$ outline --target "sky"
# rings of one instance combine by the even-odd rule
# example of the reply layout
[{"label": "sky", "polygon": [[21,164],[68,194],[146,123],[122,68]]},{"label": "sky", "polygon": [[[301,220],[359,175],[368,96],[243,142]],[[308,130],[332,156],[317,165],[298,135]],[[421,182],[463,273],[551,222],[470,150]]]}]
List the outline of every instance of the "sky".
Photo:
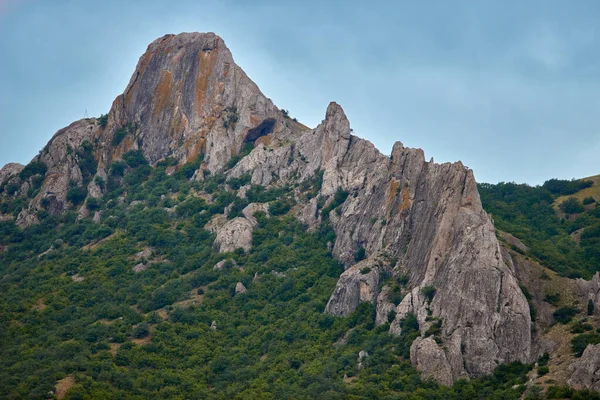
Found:
[{"label": "sky", "polygon": [[273,1],[103,0],[0,0],[0,166],[10,162],[28,163],[58,130],[85,115],[97,116],[108,111],[115,97],[124,91],[139,58],[151,41],[167,33],[212,31],[224,38],[236,61],[274,103],[311,128],[322,122],[329,101],[336,101],[344,108],[355,134],[373,142],[382,153],[389,154],[395,141],[424,149],[426,157],[441,163],[460,160],[474,171],[478,182],[512,181],[537,185],[550,178],[570,179],[600,174],[600,59],[600,1],[505,0],[355,1]]}]

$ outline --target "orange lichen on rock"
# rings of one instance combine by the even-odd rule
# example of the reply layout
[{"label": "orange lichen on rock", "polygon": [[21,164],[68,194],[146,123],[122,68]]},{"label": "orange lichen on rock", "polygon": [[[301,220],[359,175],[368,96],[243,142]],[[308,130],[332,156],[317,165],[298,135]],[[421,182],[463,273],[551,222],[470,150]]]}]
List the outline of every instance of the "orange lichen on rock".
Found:
[{"label": "orange lichen on rock", "polygon": [[406,186],[402,188],[401,193],[401,199],[400,212],[405,211],[409,209],[411,205],[410,194],[407,186]]},{"label": "orange lichen on rock", "polygon": [[164,110],[166,105],[170,99],[171,94],[173,91],[173,77],[170,71],[166,70],[161,70],[159,82],[155,89],[154,96],[154,107],[153,114],[155,118],[158,118],[161,111]]},{"label": "orange lichen on rock", "polygon": [[204,109],[208,94],[209,79],[211,79],[212,69],[218,55],[218,50],[210,52],[198,52],[197,61],[199,65],[196,80],[195,97],[196,115],[200,116],[204,114]]},{"label": "orange lichen on rock", "polygon": [[386,213],[391,213],[393,209],[397,199],[397,195],[400,187],[400,182],[394,178],[392,178],[388,186],[386,193],[386,199],[385,203],[386,207]]}]

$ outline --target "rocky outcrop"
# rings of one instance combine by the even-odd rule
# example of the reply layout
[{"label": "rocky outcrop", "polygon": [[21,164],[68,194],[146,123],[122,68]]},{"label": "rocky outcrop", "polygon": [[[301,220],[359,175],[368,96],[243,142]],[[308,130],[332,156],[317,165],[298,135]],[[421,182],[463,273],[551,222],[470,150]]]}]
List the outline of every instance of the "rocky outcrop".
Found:
[{"label": "rocky outcrop", "polygon": [[589,344],[586,348],[581,358],[580,358],[573,362],[571,368],[573,372],[571,378],[568,383],[574,388],[578,390],[585,389],[600,391],[600,344],[593,345]]},{"label": "rocky outcrop", "polygon": [[235,289],[235,293],[236,295],[241,294],[243,294],[247,292],[247,290],[245,286],[240,282],[239,281],[236,285]]},{"label": "rocky outcrop", "polygon": [[593,313],[596,315],[600,315],[600,273],[596,272],[592,279],[590,281],[586,281],[582,279],[577,279],[576,282],[581,292],[582,297],[586,305],[590,301],[594,304],[594,308]]},{"label": "rocky outcrop", "polygon": [[328,302],[325,309],[328,313],[341,316],[347,316],[358,307],[360,302],[374,302],[378,294],[378,287],[380,275],[380,271],[382,267],[381,261],[376,259],[370,259],[359,262],[345,271],[341,276],[334,292]]},{"label": "rocky outcrop", "polygon": [[[250,174],[253,185],[294,187],[294,214],[311,229],[328,225],[336,234],[330,250],[346,267],[326,307],[326,312],[341,316],[349,315],[362,302],[377,303],[377,324],[390,322],[390,334],[400,334],[400,322],[409,312],[416,315],[422,336],[411,347],[411,361],[425,374],[446,385],[459,378],[490,373],[500,363],[532,360],[529,306],[518,285],[511,259],[501,252],[490,217],[483,211],[472,171],[459,163],[426,163],[423,151],[396,143],[389,158],[367,141],[354,136],[342,107],[332,101],[327,108],[324,121],[314,129],[308,129],[280,112],[239,68],[221,38],[214,34],[187,33],[165,36],[153,42],[141,58],[124,93],[115,100],[106,118],[78,121],[58,132],[35,160],[47,167],[40,189],[19,216],[18,222],[22,227],[36,222],[40,209],[56,214],[75,206],[66,199],[70,187],[85,187],[90,197],[102,197],[102,188],[95,181],[106,179],[110,164],[131,150],[140,150],[152,165],[168,156],[182,163],[204,157],[194,179],[202,180],[205,171],[226,173],[228,179]],[[228,221],[226,214],[215,217],[204,227],[217,235],[214,244],[220,252],[232,252],[238,249],[251,250],[255,211],[268,211],[268,205],[249,205],[241,216]],[[388,277],[407,276],[402,301],[396,307],[389,299]],[[229,162],[243,147],[247,154],[232,167]],[[439,323],[439,333],[432,339],[427,333],[432,323]],[[300,189],[306,181],[316,192],[309,196]],[[35,182],[22,182],[21,194]],[[84,202],[79,216],[88,215]]]},{"label": "rocky outcrop", "polygon": [[23,170],[24,166],[20,164],[16,163],[8,163],[0,169],[0,185],[4,184],[6,182],[11,178],[17,175]]},{"label": "rocky outcrop", "polygon": [[[350,314],[361,301],[375,302],[379,297],[378,280],[381,272],[408,275],[409,294],[396,310],[398,314],[389,331],[398,333],[399,321],[409,312],[417,314],[423,335],[429,326],[425,320],[428,313],[443,322],[439,345],[435,342],[413,348],[413,358],[427,359],[420,351],[430,354],[445,352],[445,371],[451,371],[452,381],[464,376],[490,374],[499,363],[531,360],[531,321],[527,302],[519,287],[510,260],[503,257],[491,220],[482,208],[472,171],[457,163],[438,164],[425,161],[422,150],[406,148],[399,142],[394,145],[391,157],[384,156],[368,142],[352,135],[345,114],[339,105],[333,103],[327,108],[326,118],[316,129],[302,134],[293,144],[283,145],[284,139],[275,136],[273,148],[257,147],[230,172],[231,177],[252,173],[252,183],[263,185],[308,180],[322,172],[321,198],[326,200],[323,208],[333,205],[335,209],[325,215],[317,208],[318,198],[313,198],[296,208],[296,215],[311,227],[316,227],[326,219],[337,233],[332,253],[349,267],[341,277],[326,307],[326,312],[342,316]],[[428,303],[420,293],[426,287],[435,288],[435,296]],[[353,266],[358,251],[363,251],[369,260]],[[429,362],[416,363],[425,372],[435,376],[437,372],[427,370]],[[376,265],[369,272],[359,272],[366,264]],[[388,318],[380,311],[378,321],[382,323]],[[347,195],[337,195],[337,200],[345,200],[335,206],[336,191]],[[382,253],[387,256],[387,264],[381,258]]]},{"label": "rocky outcrop", "polygon": [[245,251],[250,251],[252,244],[252,236],[253,224],[247,219],[243,217],[238,217],[227,222],[223,227],[218,230],[214,244],[219,252],[232,252],[239,248],[243,249]]}]

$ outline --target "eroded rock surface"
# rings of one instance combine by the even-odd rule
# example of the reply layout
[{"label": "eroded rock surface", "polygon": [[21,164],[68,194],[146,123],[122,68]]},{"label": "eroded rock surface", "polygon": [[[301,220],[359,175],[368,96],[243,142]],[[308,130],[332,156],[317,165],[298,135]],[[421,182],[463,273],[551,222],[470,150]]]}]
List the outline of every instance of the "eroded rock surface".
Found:
[{"label": "eroded rock surface", "polygon": [[593,345],[589,344],[586,348],[581,358],[574,361],[571,368],[573,372],[571,378],[568,383],[574,388],[578,390],[585,389],[600,391],[600,344]]},{"label": "eroded rock surface", "polygon": [[223,227],[218,230],[214,243],[219,252],[232,252],[241,247],[245,251],[250,251],[252,244],[252,236],[253,224],[247,219],[243,217],[237,217],[232,220],[227,222]]},{"label": "eroded rock surface", "polygon": [[[395,143],[390,157],[383,154],[369,142],[354,136],[342,107],[333,101],[327,108],[323,122],[310,130],[279,111],[238,66],[220,37],[211,33],[189,33],[165,36],[153,42],[141,58],[124,93],[116,98],[103,124],[95,119],[80,120],[59,131],[34,161],[45,164],[47,173],[19,183],[18,193],[27,193],[38,178],[43,180],[37,194],[17,217],[21,227],[36,223],[40,209],[56,214],[76,207],[66,199],[70,187],[85,187],[90,198],[104,195],[96,180],[106,179],[110,164],[129,151],[140,150],[152,165],[169,156],[181,164],[203,155],[204,160],[193,179],[202,180],[206,171],[226,173],[228,179],[250,174],[252,185],[298,187],[309,181],[317,192],[310,198],[295,188],[294,214],[312,230],[329,223],[337,236],[330,250],[346,267],[326,307],[326,312],[341,316],[349,315],[363,301],[377,303],[377,324],[391,321],[390,334],[400,333],[400,320],[410,313],[416,314],[422,336],[411,347],[411,361],[425,374],[447,385],[460,377],[490,374],[499,363],[532,360],[529,306],[518,284],[510,257],[501,252],[490,217],[483,211],[472,171],[459,162],[439,164],[425,161],[424,152]],[[228,221],[225,215],[216,216],[204,227],[216,234],[215,247],[222,252],[251,249],[255,210],[268,210],[268,205],[250,205],[241,216]],[[403,299],[397,307],[389,301],[388,276],[407,276]],[[253,149],[232,168],[227,162],[243,148]],[[439,333],[435,338],[425,336],[432,323],[440,323]],[[82,219],[89,215],[84,202],[78,213]],[[3,168],[0,179],[16,175]],[[96,165],[93,169],[84,166],[84,159]]]}]

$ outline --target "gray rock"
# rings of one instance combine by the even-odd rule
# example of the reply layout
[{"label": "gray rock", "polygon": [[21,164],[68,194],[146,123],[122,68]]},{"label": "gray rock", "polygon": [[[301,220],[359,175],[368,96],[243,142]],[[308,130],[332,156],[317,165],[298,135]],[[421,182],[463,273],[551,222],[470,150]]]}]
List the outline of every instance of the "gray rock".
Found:
[{"label": "gray rock", "polygon": [[213,269],[218,270],[225,268],[225,266],[229,264],[233,267],[238,267],[238,265],[236,261],[232,259],[225,259],[227,260],[222,260],[216,264],[215,265],[213,268]]},{"label": "gray rock", "polygon": [[223,227],[218,230],[214,243],[219,252],[232,252],[241,247],[245,251],[250,251],[252,244],[252,238],[253,224],[247,219],[242,217],[238,217],[227,222]]},{"label": "gray rock", "polygon": [[235,289],[235,293],[236,295],[246,293],[247,291],[246,287],[240,282],[239,281],[236,285]]},{"label": "gray rock", "polygon": [[216,321],[213,320],[211,324],[210,330],[211,329],[214,333],[217,329],[217,325]]},{"label": "gray rock", "polygon": [[575,390],[588,389],[598,391],[600,391],[600,344],[593,345],[589,344],[586,348],[581,358],[575,360],[571,365],[572,375],[568,382]]},{"label": "gray rock", "polygon": [[590,281],[586,281],[580,278],[575,281],[580,289],[582,296],[585,300],[587,306],[587,301],[591,300],[594,305],[594,315],[600,315],[600,273],[596,272],[592,279]]},{"label": "gray rock", "polygon": [[358,356],[357,369],[360,370],[363,368],[364,364],[368,358],[369,357],[369,353],[367,351],[363,350],[361,350]]},{"label": "gray rock", "polygon": [[23,170],[24,166],[20,164],[16,163],[9,163],[5,165],[0,169],[0,185],[1,185],[5,182],[6,182],[11,178],[17,175]]}]

